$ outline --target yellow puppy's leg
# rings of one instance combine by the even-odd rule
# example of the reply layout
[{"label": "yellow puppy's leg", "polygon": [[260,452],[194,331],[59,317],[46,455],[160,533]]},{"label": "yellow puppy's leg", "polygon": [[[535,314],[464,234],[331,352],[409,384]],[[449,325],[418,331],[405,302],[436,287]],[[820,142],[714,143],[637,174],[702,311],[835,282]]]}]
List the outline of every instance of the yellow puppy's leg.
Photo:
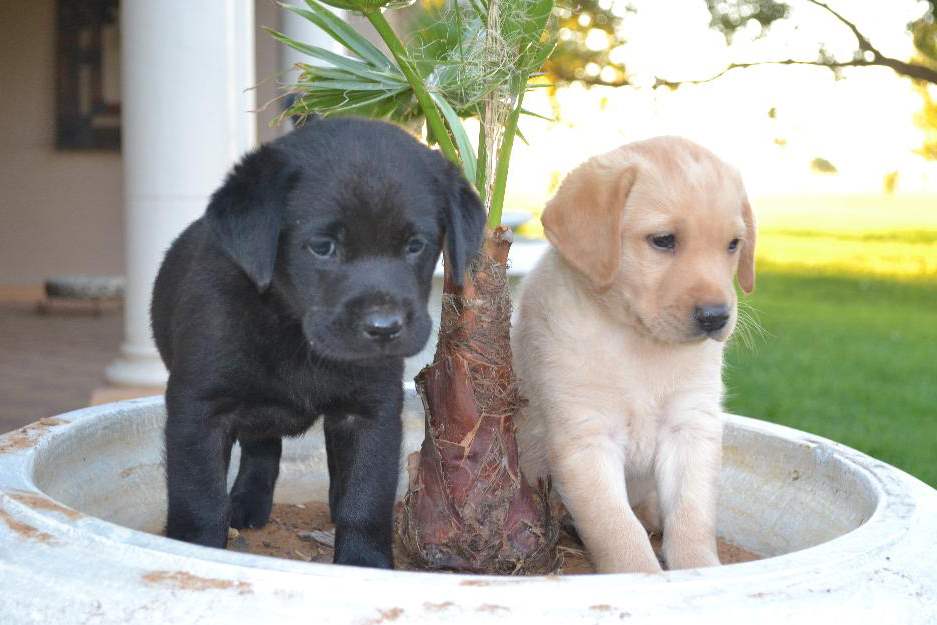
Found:
[{"label": "yellow puppy's leg", "polygon": [[716,410],[691,409],[681,409],[678,417],[671,419],[670,424],[661,429],[655,468],[663,525],[663,554],[669,570],[719,565],[715,530],[717,487],[721,462],[721,418]]},{"label": "yellow puppy's leg", "polygon": [[572,436],[564,439],[564,449],[554,449],[552,467],[554,482],[598,571],[602,573],[642,572],[649,573],[660,572],[661,568],[644,529],[629,505],[623,467],[623,451],[605,436],[582,437]]}]

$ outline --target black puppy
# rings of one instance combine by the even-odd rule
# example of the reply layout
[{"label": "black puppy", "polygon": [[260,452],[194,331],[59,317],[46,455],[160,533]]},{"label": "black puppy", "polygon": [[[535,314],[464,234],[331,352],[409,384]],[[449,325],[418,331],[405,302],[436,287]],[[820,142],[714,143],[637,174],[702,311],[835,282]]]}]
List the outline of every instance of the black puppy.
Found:
[{"label": "black puppy", "polygon": [[[269,520],[283,437],[302,434],[323,414],[330,479],[329,504],[336,527],[335,563],[392,568],[392,511],[397,481],[401,426],[403,358],[420,352],[432,330],[427,305],[433,271],[445,239],[447,256],[459,278],[480,245],[485,215],[478,198],[456,167],[397,127],[382,122],[347,119],[314,121],[246,156],[213,196],[204,216],[192,224],[171,246],[156,280],[151,313],[156,344],[170,373],[166,394],[168,417],[165,434],[169,509],[166,530],[168,537],[224,548],[229,527],[261,527]],[[237,440],[243,449],[238,474],[229,497],[225,483],[233,442]]]}]

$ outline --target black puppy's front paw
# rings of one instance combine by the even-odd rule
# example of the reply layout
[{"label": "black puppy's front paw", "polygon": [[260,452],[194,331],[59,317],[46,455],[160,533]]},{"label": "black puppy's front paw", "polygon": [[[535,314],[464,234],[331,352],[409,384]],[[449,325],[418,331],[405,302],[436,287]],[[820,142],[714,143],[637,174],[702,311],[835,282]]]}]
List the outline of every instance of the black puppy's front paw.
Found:
[{"label": "black puppy's front paw", "polygon": [[241,493],[232,492],[231,496],[230,515],[230,526],[237,529],[252,528],[260,528],[266,525],[269,520],[272,508],[272,498],[247,492]]},{"label": "black puppy's front paw", "polygon": [[165,529],[165,537],[198,545],[224,549],[227,541],[227,523],[215,523],[202,527],[198,527],[188,523],[179,523],[170,516]]},{"label": "black puppy's front paw", "polygon": [[394,564],[393,557],[379,550],[369,549],[364,550],[358,550],[342,553],[340,556],[337,552],[332,561],[336,564],[373,568],[386,569],[394,569]]},{"label": "black puppy's front paw", "polygon": [[390,526],[381,529],[385,531],[364,530],[349,527],[340,522],[336,526],[335,550],[333,561],[336,564],[374,568],[389,569],[394,569],[394,562],[392,550],[392,538]]}]

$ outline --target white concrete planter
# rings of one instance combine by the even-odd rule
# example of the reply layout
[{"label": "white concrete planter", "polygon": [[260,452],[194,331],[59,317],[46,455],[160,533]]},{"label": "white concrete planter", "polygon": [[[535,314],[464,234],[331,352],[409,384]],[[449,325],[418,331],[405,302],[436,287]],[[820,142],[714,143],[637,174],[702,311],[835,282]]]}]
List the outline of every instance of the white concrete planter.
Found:
[{"label": "white concrete planter", "polygon": [[[146,533],[161,528],[165,501],[161,459],[163,401],[157,397],[90,408],[46,419],[0,438],[0,624],[162,623],[429,623],[656,623],[933,623],[937,616],[937,492],[904,473],[844,446],[789,429],[736,416],[727,416],[719,532],[733,543],[770,558],[756,562],[663,574],[509,578],[383,571],[284,560],[193,546]],[[291,503],[325,498],[328,480],[320,431],[286,444],[276,500]],[[422,437],[422,409],[411,390],[405,412],[405,452],[417,448]]]}]

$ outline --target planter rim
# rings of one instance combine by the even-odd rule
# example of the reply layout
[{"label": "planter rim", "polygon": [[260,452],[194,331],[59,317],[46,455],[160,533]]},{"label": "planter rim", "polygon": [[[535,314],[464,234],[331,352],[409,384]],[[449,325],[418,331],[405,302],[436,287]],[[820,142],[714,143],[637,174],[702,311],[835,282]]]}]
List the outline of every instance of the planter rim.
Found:
[{"label": "planter rim", "polygon": [[[735,415],[726,415],[727,426],[802,444],[821,460],[833,458],[847,464],[875,495],[875,510],[862,525],[834,539],[806,549],[758,561],[712,568],[648,574],[507,577],[378,570],[294,561],[195,546],[138,531],[77,512],[43,494],[32,477],[37,457],[53,439],[93,425],[97,420],[162,408],[163,397],[157,396],[75,410],[0,436],[0,552],[12,556],[0,559],[0,571],[13,572],[17,589],[45,588],[62,581],[62,569],[52,572],[29,565],[33,562],[85,563],[121,592],[122,603],[133,604],[154,592],[165,598],[187,590],[186,599],[216,610],[219,597],[230,603],[224,611],[242,615],[246,606],[263,595],[266,602],[285,592],[294,594],[280,606],[322,604],[323,593],[334,594],[332,601],[357,597],[356,611],[363,615],[394,614],[431,619],[434,613],[452,623],[456,612],[468,614],[470,623],[484,622],[486,618],[537,614],[544,622],[617,621],[648,606],[707,605],[715,600],[724,620],[727,606],[753,610],[795,602],[799,614],[805,604],[815,609],[871,609],[876,601],[891,615],[908,612],[908,623],[937,618],[937,567],[933,555],[937,542],[937,492],[910,475],[839,443],[782,426]],[[861,591],[867,581],[881,585],[881,593]],[[930,609],[908,611],[907,606],[930,600]],[[708,622],[705,611],[692,613],[696,622]],[[0,616],[5,612],[4,598],[0,598]],[[424,607],[415,615],[414,603]],[[844,592],[854,603],[844,603]]]}]

